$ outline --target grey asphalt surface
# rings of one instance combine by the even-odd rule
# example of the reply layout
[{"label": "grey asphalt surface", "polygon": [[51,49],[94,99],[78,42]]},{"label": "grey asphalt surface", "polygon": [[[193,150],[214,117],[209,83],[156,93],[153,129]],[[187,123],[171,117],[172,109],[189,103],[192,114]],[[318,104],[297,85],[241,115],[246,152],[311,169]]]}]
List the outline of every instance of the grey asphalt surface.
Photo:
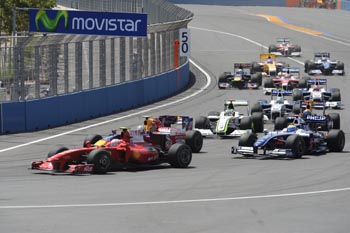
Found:
[{"label": "grey asphalt surface", "polygon": [[[145,113],[137,113],[151,107],[147,106],[119,114],[68,126],[32,133],[0,136],[0,232],[33,232],[37,233],[58,232],[182,232],[287,233],[348,233],[350,226],[350,171],[349,142],[342,153],[332,153],[320,156],[309,156],[296,160],[255,160],[234,158],[230,153],[231,145],[237,145],[236,139],[206,139],[201,153],[194,154],[190,169],[173,169],[166,165],[141,169],[112,172],[106,175],[86,175],[80,176],[36,174],[27,169],[32,161],[44,159],[47,153],[53,145],[62,144],[71,148],[81,146],[83,138],[90,133],[108,134],[112,128],[123,126],[135,127],[143,122],[142,115],[182,114],[196,117],[207,114],[211,110],[222,110],[224,100],[229,98],[244,99],[249,98],[251,102],[264,98],[262,90],[217,90],[216,78],[221,72],[231,70],[234,62],[249,62],[259,59],[259,53],[266,52],[264,48],[233,35],[235,34],[268,46],[278,37],[288,37],[302,46],[303,57],[294,59],[282,58],[292,66],[302,67],[301,63],[312,57],[315,51],[330,51],[332,57],[344,61],[348,73],[350,31],[346,24],[350,19],[348,12],[313,9],[289,9],[266,7],[227,7],[182,5],[196,14],[191,24],[192,48],[192,58],[211,75],[212,83],[204,92],[185,101]],[[342,129],[349,134],[349,95],[347,91],[350,81],[348,75],[328,77],[330,87],[340,87],[345,109],[340,111]],[[269,22],[263,18],[252,15],[257,13],[281,16],[289,23],[329,33],[319,37],[291,30]],[[207,79],[192,67],[196,77],[196,83],[185,92],[151,106],[159,106],[192,94],[205,85]],[[29,142],[120,117],[126,117],[111,123],[89,128],[17,148],[5,149]]]}]

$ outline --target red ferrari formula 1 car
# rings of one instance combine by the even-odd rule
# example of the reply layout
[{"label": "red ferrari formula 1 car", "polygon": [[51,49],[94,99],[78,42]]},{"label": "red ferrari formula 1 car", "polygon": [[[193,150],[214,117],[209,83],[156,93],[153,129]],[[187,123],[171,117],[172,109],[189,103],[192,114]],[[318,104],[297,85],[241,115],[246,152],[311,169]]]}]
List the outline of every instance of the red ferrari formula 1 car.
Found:
[{"label": "red ferrari formula 1 car", "polygon": [[53,173],[58,173],[58,172],[75,174],[88,173],[103,174],[111,170],[115,164],[126,166],[128,165],[143,164],[155,165],[163,163],[169,163],[172,167],[179,168],[184,168],[188,167],[192,159],[192,153],[191,149],[188,145],[180,143],[171,144],[168,150],[166,145],[167,141],[167,135],[154,134],[150,134],[150,142],[145,142],[143,133],[139,130],[128,131],[127,129],[123,129],[120,139],[117,138],[112,140],[102,147],[98,146],[92,146],[90,142],[86,142],[86,147],[74,149],[69,149],[65,147],[57,147],[49,152],[47,160],[43,161],[36,161],[32,163],[31,170],[49,171]]}]

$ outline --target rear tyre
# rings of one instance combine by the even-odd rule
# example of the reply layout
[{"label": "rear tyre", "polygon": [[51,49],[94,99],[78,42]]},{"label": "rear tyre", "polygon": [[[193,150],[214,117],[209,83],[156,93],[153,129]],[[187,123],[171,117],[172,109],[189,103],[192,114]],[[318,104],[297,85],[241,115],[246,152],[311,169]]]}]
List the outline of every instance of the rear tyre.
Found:
[{"label": "rear tyre", "polygon": [[243,130],[251,129],[252,127],[252,121],[251,117],[245,117],[241,119],[240,122],[240,129]]},{"label": "rear tyre", "polygon": [[97,142],[102,139],[102,136],[100,135],[90,135],[86,136],[86,137],[83,142],[83,147],[87,147],[87,142],[90,142],[91,145],[93,145]]},{"label": "rear tyre", "polygon": [[261,73],[254,73],[256,74],[252,74],[251,78],[251,82],[254,83],[255,83],[259,86],[263,85],[262,84],[262,77]]},{"label": "rear tyre", "polygon": [[264,88],[273,88],[274,87],[272,79],[268,78],[266,80],[265,78],[264,84]]},{"label": "rear tyre", "polygon": [[332,152],[342,152],[345,144],[345,135],[343,131],[341,130],[333,129],[329,131],[326,141],[327,141],[327,145],[331,153]]},{"label": "rear tyre", "polygon": [[302,100],[303,94],[301,93],[303,92],[298,89],[294,89],[293,92],[293,101],[294,101]]},{"label": "rear tyre", "polygon": [[294,103],[292,112],[297,115],[301,113],[301,108],[300,104],[295,104]]},{"label": "rear tyre", "polygon": [[195,121],[195,128],[200,129],[210,129],[210,122],[208,118],[204,116],[199,116]]},{"label": "rear tyre", "polygon": [[185,139],[186,143],[191,149],[193,153],[198,153],[201,151],[203,144],[203,139],[202,135],[199,131],[193,130],[189,130],[191,131],[186,131],[186,135]]},{"label": "rear tyre", "polygon": [[330,113],[328,114],[333,123],[333,129],[340,129],[340,115],[337,113]]},{"label": "rear tyre", "polygon": [[55,155],[64,151],[68,150],[68,148],[63,146],[57,146],[55,147],[48,152],[47,158],[49,158]]},{"label": "rear tyre", "polygon": [[275,121],[274,128],[275,131],[279,131],[282,130],[287,127],[288,123],[287,118],[283,117],[277,117]]},{"label": "rear tyre", "polygon": [[168,152],[168,161],[172,167],[179,168],[184,168],[188,167],[191,162],[192,158],[192,154],[191,149],[188,145],[184,144],[174,143],[170,148]]},{"label": "rear tyre", "polygon": [[295,158],[300,158],[304,155],[305,149],[306,151],[305,143],[304,139],[300,136],[296,134],[289,135],[285,143],[285,148],[287,149],[291,149]]},{"label": "rear tyre", "polygon": [[253,114],[255,112],[263,112],[262,106],[258,103],[257,103],[255,104],[254,104],[251,110],[251,114]]},{"label": "rear tyre", "polygon": [[341,101],[341,96],[340,91],[334,91],[331,95],[331,101]]},{"label": "rear tyre", "polygon": [[111,161],[110,152],[105,150],[103,150],[97,149],[99,150],[94,150],[89,153],[87,157],[87,163],[89,164],[93,164],[93,173],[98,174],[104,174],[108,172],[110,170],[111,166]]},{"label": "rear tyre", "polygon": [[253,128],[255,132],[263,132],[264,128],[264,120],[263,113],[261,112],[254,112],[252,115],[251,119],[252,119]]}]

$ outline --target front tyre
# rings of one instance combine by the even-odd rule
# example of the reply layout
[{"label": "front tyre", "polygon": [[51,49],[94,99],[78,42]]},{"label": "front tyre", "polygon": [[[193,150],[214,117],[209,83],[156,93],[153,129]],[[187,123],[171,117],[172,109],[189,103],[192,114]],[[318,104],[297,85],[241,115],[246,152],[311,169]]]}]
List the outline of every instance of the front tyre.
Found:
[{"label": "front tyre", "polygon": [[304,155],[305,149],[306,151],[305,143],[304,139],[300,136],[296,134],[289,135],[285,143],[285,148],[287,149],[291,149],[292,152],[295,158],[300,158]]},{"label": "front tyre", "polygon": [[110,152],[103,150],[97,149],[99,150],[94,150],[89,153],[87,157],[87,163],[89,164],[93,164],[93,173],[98,174],[104,174],[108,172],[110,170],[111,166],[111,161]]}]

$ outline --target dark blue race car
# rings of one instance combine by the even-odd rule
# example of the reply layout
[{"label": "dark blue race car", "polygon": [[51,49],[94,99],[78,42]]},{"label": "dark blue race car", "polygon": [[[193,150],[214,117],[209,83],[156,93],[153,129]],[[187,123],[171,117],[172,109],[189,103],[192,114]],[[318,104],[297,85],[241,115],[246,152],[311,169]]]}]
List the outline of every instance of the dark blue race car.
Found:
[{"label": "dark blue race car", "polygon": [[[330,152],[342,152],[345,144],[345,135],[343,131],[338,128],[340,122],[333,122],[333,118],[325,115],[309,115],[304,120],[301,116],[296,117],[280,118],[276,119],[275,131],[265,132],[265,135],[259,138],[255,133],[247,133],[241,136],[239,143],[237,148],[232,147],[232,154],[240,154],[246,157],[252,157],[269,158],[273,157],[294,158],[300,158],[304,155],[309,154],[320,154]],[[281,126],[286,124],[290,124],[281,130]]]}]

